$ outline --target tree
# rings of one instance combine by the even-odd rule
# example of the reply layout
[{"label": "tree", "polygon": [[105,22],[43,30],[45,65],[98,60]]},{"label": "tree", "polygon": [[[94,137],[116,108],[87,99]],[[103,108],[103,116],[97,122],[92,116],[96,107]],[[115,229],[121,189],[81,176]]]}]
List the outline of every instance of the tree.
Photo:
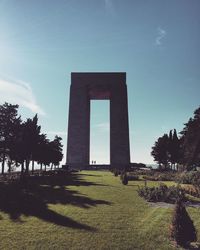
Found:
[{"label": "tree", "polygon": [[12,141],[9,141],[8,146],[9,149],[8,154],[7,160],[8,162],[8,169],[9,173],[11,171],[11,167],[13,164],[17,167],[20,162],[21,164],[23,160],[22,155],[22,151],[21,153],[22,147],[22,122],[20,116],[19,119],[17,119],[13,127],[13,132]]},{"label": "tree", "polygon": [[46,171],[46,166],[48,166],[51,164],[57,166],[62,159],[63,158],[62,149],[63,145],[61,143],[62,138],[57,136],[56,135],[53,141],[48,140],[46,134],[40,134],[39,139],[35,153],[35,160],[39,163],[41,167],[40,169],[42,170],[42,166],[44,165]]},{"label": "tree", "polygon": [[39,140],[35,154],[36,159],[38,163],[39,163],[41,167],[39,168],[42,170],[43,163],[45,165],[45,169],[46,169],[46,165],[49,165],[51,161],[50,159],[51,159],[50,145],[50,141],[47,138],[46,134],[42,134],[39,136]]},{"label": "tree", "polygon": [[194,117],[189,119],[189,120],[185,125],[182,132],[181,133],[182,137],[181,139],[182,143],[181,148],[182,146],[182,153],[183,157],[182,160],[182,164],[189,170],[199,165],[200,163],[200,115],[200,106],[194,113]]},{"label": "tree", "polygon": [[197,235],[196,230],[191,219],[188,214],[183,203],[182,199],[178,199],[178,200],[175,207],[172,221],[171,230],[171,237],[176,241],[178,245],[183,246],[185,246],[191,242],[196,241],[197,239]]},{"label": "tree", "polygon": [[169,135],[165,134],[161,137],[159,137],[152,149],[151,155],[153,156],[155,161],[157,161],[160,166],[162,165],[165,169],[169,166],[169,162],[171,165],[171,169],[173,166],[175,170],[175,164],[178,163],[179,163],[181,155],[180,152],[180,140],[177,135],[176,129],[173,130],[175,131],[170,130]]},{"label": "tree", "polygon": [[34,119],[27,119],[23,124],[22,146],[23,149],[25,162],[26,166],[26,171],[28,172],[29,170],[29,166],[31,160],[32,162],[32,172],[34,169],[34,161],[36,158],[36,154],[37,148],[40,138],[40,132],[41,128],[42,127],[38,126],[38,119],[37,114],[32,118]]},{"label": "tree", "polygon": [[162,135],[164,136],[158,138],[158,140],[157,140],[152,148],[152,150],[151,154],[154,158],[154,160],[161,166],[163,164],[166,170],[168,164],[169,158],[168,148],[169,138],[167,134]]},{"label": "tree", "polygon": [[43,163],[46,170],[46,166],[50,164],[57,166],[62,159],[63,158],[62,149],[63,146],[61,142],[62,138],[57,136],[52,141],[48,140],[45,134],[40,134],[41,127],[38,124],[38,120],[37,113],[32,119],[28,118],[25,122],[22,122],[21,118],[18,114],[18,105],[14,105],[6,103],[0,106],[0,162],[2,162],[2,173],[4,173],[6,159],[7,160],[9,173],[11,170],[12,166],[18,166],[20,163],[22,167],[21,169],[23,173],[24,169],[24,161],[25,163],[26,171],[29,172],[29,165],[32,160],[32,171],[34,171],[34,162],[36,161],[40,163],[42,168]]},{"label": "tree", "polygon": [[172,130],[170,130],[168,138],[168,141],[166,147],[167,148],[168,162],[172,163],[171,164],[172,167],[173,150],[173,137]]},{"label": "tree", "polygon": [[178,163],[179,163],[181,155],[180,152],[180,140],[177,135],[176,129],[175,128],[172,134],[172,130],[170,130],[169,139],[168,147],[169,157],[169,161],[171,164],[173,168],[173,165],[175,170],[175,164]]},{"label": "tree", "polygon": [[50,142],[51,160],[52,165],[58,166],[60,161],[62,160],[63,156],[62,149],[63,145],[61,144],[62,138],[56,135],[53,141]]},{"label": "tree", "polygon": [[2,104],[4,105],[0,105],[0,152],[2,164],[2,174],[4,174],[5,164],[6,157],[8,157],[9,153],[9,146],[13,144],[11,143],[14,143],[15,125],[19,122],[20,118],[19,116],[18,118],[18,105],[14,105],[6,103]]}]

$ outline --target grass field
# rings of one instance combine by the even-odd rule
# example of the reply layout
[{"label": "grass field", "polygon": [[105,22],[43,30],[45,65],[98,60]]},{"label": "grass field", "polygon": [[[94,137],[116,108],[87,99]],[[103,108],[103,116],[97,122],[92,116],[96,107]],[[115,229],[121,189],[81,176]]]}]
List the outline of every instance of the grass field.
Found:
[{"label": "grass field", "polygon": [[[15,185],[9,187],[4,184],[0,185],[0,249],[74,249],[132,249],[149,250],[176,249],[169,239],[169,227],[171,220],[172,212],[172,208],[166,208],[152,207],[143,200],[137,193],[138,185],[143,185],[143,181],[132,181],[126,186],[121,184],[119,177],[115,177],[110,172],[104,171],[82,171],[82,172],[74,174],[69,178],[54,179],[39,181],[34,181],[25,186]],[[200,241],[200,208],[187,208],[188,211],[195,223],[195,225],[198,230],[198,238]]]}]

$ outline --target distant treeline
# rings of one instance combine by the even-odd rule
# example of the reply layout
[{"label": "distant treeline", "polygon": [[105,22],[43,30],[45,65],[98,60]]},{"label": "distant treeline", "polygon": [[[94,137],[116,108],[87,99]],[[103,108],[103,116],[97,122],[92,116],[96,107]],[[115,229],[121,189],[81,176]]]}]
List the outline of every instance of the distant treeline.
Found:
[{"label": "distant treeline", "polygon": [[21,172],[27,171],[28,173],[30,166],[30,161],[32,164],[32,172],[34,169],[34,162],[39,163],[42,170],[43,164],[45,167],[51,165],[51,167],[59,165],[59,163],[63,157],[62,149],[63,145],[61,143],[62,138],[57,136],[52,141],[47,138],[46,134],[41,133],[41,126],[38,125],[38,118],[37,113],[33,118],[29,118],[25,121],[22,121],[21,116],[18,115],[18,110],[19,106],[7,103],[2,104],[4,105],[0,105],[0,161],[2,165],[2,175],[5,171],[5,163],[7,163],[9,173],[13,168],[21,166]]},{"label": "distant treeline", "polygon": [[176,129],[170,130],[169,134],[165,134],[157,140],[152,148],[151,154],[154,158],[155,161],[159,164],[160,168],[167,169],[172,168],[170,169],[175,169],[182,168],[182,170],[192,170],[199,166],[200,168],[200,107],[196,110],[195,110],[193,118],[190,118],[188,122],[183,125],[185,125],[182,131],[180,132],[178,137]]}]

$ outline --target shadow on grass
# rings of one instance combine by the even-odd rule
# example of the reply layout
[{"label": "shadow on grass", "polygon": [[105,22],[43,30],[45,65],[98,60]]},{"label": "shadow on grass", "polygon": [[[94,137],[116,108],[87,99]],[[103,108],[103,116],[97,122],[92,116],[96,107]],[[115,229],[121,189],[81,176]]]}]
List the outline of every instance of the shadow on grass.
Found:
[{"label": "shadow on grass", "polygon": [[87,176],[98,177],[102,177],[102,175],[98,175],[90,174],[84,174],[86,173],[82,174],[84,173],[80,174],[83,176]]},{"label": "shadow on grass", "polygon": [[13,221],[20,221],[20,215],[30,216],[34,216],[48,222],[57,224],[57,225],[79,229],[95,231],[95,229],[87,225],[79,223],[52,210],[48,208],[48,204],[61,204],[65,205],[69,204],[87,209],[91,207],[96,206],[101,204],[108,205],[112,204],[103,200],[96,200],[80,194],[79,192],[67,189],[67,185],[85,186],[100,185],[95,183],[82,180],[80,174],[72,174],[74,175],[51,176],[38,177],[26,178],[22,180],[19,180],[13,183],[0,183],[0,211],[7,213]]}]

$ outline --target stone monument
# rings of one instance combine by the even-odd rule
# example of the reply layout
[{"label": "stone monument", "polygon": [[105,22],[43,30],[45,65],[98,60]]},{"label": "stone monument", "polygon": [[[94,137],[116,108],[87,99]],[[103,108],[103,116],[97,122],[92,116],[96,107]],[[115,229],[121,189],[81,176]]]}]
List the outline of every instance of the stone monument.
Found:
[{"label": "stone monument", "polygon": [[69,104],[68,132],[67,151],[67,159],[66,164],[71,167],[77,169],[82,169],[89,165],[90,139],[90,100],[102,100],[106,99],[110,100],[110,163],[112,167],[121,169],[130,164],[129,128],[128,121],[127,87],[126,84],[126,73],[71,73],[70,101]]}]

